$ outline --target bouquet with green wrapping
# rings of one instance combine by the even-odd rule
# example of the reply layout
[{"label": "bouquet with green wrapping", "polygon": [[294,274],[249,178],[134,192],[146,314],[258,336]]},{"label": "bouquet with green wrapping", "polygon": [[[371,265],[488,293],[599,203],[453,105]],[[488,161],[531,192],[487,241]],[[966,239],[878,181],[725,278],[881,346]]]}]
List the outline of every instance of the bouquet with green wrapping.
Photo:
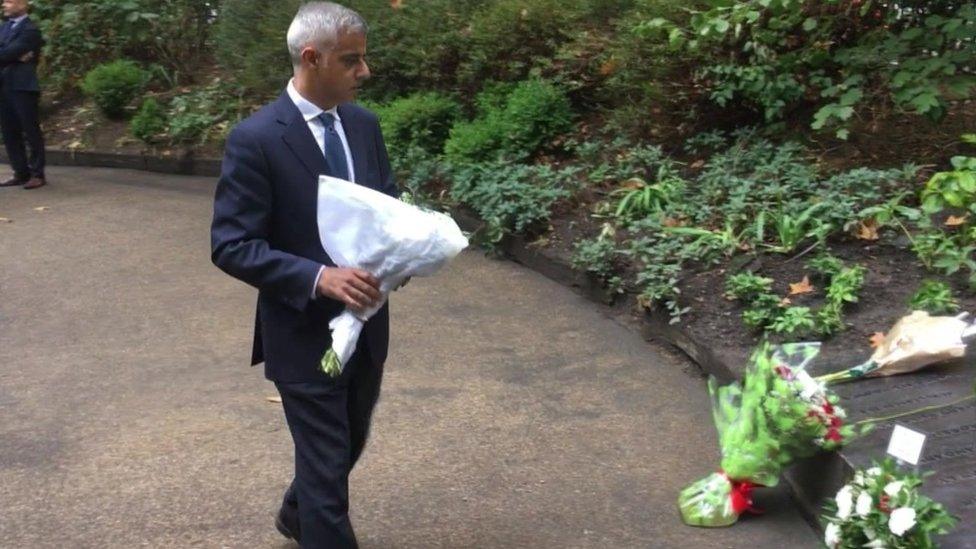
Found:
[{"label": "bouquet with green wrapping", "polygon": [[714,377],[709,383],[715,424],[718,431],[722,455],[721,470],[690,485],[681,492],[679,499],[680,512],[685,523],[694,526],[715,527],[733,525],[742,513],[754,510],[751,491],[758,486],[776,486],[783,469],[798,459],[838,448],[853,435],[853,428],[842,423],[846,413],[837,404],[838,398],[807,373],[806,367],[819,353],[820,343],[800,343],[775,346],[765,342],[753,353],[741,383],[718,387]]}]

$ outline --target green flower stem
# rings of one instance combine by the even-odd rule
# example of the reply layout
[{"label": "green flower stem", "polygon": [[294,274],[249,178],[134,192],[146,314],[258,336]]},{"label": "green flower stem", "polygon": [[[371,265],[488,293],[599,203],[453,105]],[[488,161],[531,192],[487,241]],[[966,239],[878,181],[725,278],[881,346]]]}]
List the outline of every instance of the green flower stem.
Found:
[{"label": "green flower stem", "polygon": [[869,418],[852,423],[852,426],[858,426],[864,424],[871,424],[890,420],[925,412],[933,411],[957,405],[976,398],[976,394],[972,394],[949,403],[925,407],[914,410],[877,418]]},{"label": "green flower stem", "polygon": [[331,377],[338,377],[342,371],[342,366],[336,352],[330,348],[325,354],[321,360],[320,365],[320,369],[327,375]]}]

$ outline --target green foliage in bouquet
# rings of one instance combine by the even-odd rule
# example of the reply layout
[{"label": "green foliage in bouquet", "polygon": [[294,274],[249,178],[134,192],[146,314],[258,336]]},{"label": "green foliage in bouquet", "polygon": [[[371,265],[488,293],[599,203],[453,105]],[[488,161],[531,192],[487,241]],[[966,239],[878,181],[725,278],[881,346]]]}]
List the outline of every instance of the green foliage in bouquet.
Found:
[{"label": "green foliage in bouquet", "polygon": [[955,525],[956,519],[950,515],[942,505],[919,493],[924,478],[914,473],[899,470],[893,460],[887,459],[866,470],[856,472],[851,482],[843,487],[834,498],[827,503],[823,520],[825,527],[825,544],[831,549],[849,549],[865,547],[883,547],[893,549],[929,549],[937,546],[932,536],[948,533]]},{"label": "green foliage in bouquet", "polygon": [[104,115],[110,118],[120,118],[124,115],[126,107],[136,98],[143,89],[149,78],[148,73],[139,67],[133,60],[118,60],[97,66],[86,74],[81,85],[82,91],[92,99]]},{"label": "green foliage in bouquet", "polygon": [[715,473],[686,487],[679,496],[679,507],[685,524],[708,527],[727,526],[736,522],[740,514],[751,508],[750,490],[757,486],[775,486],[783,469],[798,459],[823,451],[836,450],[854,436],[854,428],[843,424],[845,413],[837,404],[838,397],[808,375],[805,368],[819,353],[819,343],[801,343],[776,346],[764,342],[752,355],[742,382],[719,387],[713,378],[709,383],[715,424],[718,431],[722,456],[720,473]]},{"label": "green foliage in bouquet", "polygon": [[340,376],[342,371],[342,366],[337,354],[331,347],[323,356],[320,362],[320,370],[327,375],[334,378]]}]

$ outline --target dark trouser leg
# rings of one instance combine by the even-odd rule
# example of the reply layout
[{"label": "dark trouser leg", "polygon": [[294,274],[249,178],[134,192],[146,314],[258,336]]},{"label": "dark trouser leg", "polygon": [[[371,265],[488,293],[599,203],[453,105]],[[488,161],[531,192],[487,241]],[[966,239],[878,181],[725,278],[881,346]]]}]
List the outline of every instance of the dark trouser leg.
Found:
[{"label": "dark trouser leg", "polygon": [[17,110],[16,97],[19,92],[5,91],[0,96],[0,131],[3,137],[5,147],[10,164],[16,178],[26,181],[31,175],[27,160],[22,128]]},{"label": "dark trouser leg", "polygon": [[[354,364],[349,365],[354,368],[350,380],[347,398],[347,413],[350,436],[350,472],[363,452],[368,435],[372,414],[379,397],[383,370],[383,365],[375,366],[364,352],[357,352],[353,358]],[[284,494],[282,507],[285,513],[291,516],[297,516],[298,502],[294,479]]]},{"label": "dark trouser leg", "polygon": [[33,92],[16,92],[16,102],[17,112],[24,137],[30,150],[28,165],[31,177],[44,178],[45,159],[44,140],[39,119],[39,93]]},{"label": "dark trouser leg", "polygon": [[357,545],[348,513],[348,477],[350,466],[349,456],[350,444],[347,411],[347,386],[339,383],[283,383],[277,385],[282,401],[286,417],[295,445],[295,478],[292,487],[297,504],[302,548],[355,549]]},{"label": "dark trouser leg", "polygon": [[363,452],[367,440],[373,411],[380,395],[380,389],[383,371],[383,365],[374,365],[366,353],[360,353],[363,358],[357,366],[350,383],[347,408],[349,421],[351,448],[351,470],[355,465]]}]

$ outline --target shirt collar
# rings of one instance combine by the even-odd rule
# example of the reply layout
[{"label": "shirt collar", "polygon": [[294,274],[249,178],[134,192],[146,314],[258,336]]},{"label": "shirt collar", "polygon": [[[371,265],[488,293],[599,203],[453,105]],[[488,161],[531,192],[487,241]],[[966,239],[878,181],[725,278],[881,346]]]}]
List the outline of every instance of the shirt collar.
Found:
[{"label": "shirt collar", "polygon": [[324,112],[331,113],[341,124],[341,120],[338,114],[337,107],[324,111],[313,103],[302,96],[298,91],[294,85],[294,79],[290,79],[287,88],[287,92],[291,100],[299,110],[306,122],[316,118]]},{"label": "shirt collar", "polygon": [[28,17],[28,13],[23,15],[9,20],[12,22],[12,25],[16,25],[20,23],[23,20]]}]

